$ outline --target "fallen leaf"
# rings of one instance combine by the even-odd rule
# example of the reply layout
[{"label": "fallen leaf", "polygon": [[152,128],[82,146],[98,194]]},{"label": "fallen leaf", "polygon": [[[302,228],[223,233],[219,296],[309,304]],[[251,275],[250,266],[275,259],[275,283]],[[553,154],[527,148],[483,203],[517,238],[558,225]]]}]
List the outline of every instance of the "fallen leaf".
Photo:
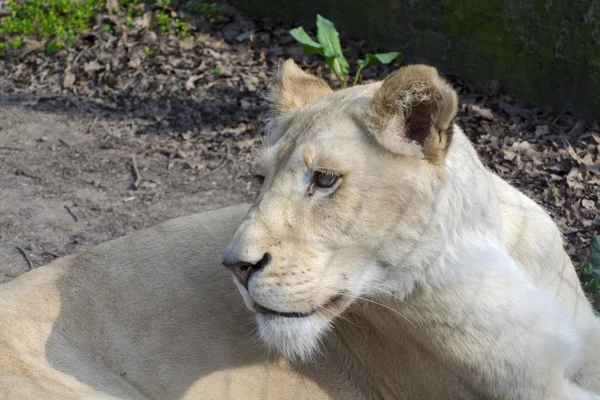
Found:
[{"label": "fallen leaf", "polygon": [[582,183],[582,175],[578,168],[572,168],[570,172],[568,173],[567,178],[567,183],[569,187],[576,189],[582,189],[585,187]]},{"label": "fallen leaf", "polygon": [[98,61],[94,60],[92,61],[84,64],[84,71],[87,73],[94,73],[104,69],[104,68]]},{"label": "fallen leaf", "polygon": [[141,66],[141,58],[139,57],[134,57],[130,59],[128,63],[128,66],[132,68],[137,69]]},{"label": "fallen leaf", "polygon": [[581,163],[581,159],[570,144],[570,143],[567,142],[567,151],[571,158],[572,158],[578,162],[579,163]]},{"label": "fallen leaf", "polygon": [[120,10],[119,0],[106,0],[105,5],[106,5],[106,9],[109,14],[118,14]]},{"label": "fallen leaf", "polygon": [[71,88],[73,85],[75,81],[76,77],[71,71],[67,71],[64,76],[63,83],[63,88]]},{"label": "fallen leaf", "polygon": [[185,84],[185,88],[189,91],[195,89],[195,81],[200,78],[196,76],[190,76],[186,82]]},{"label": "fallen leaf", "polygon": [[30,54],[40,50],[43,49],[44,45],[42,42],[35,40],[25,40],[21,48],[21,57],[24,57]]},{"label": "fallen leaf", "polygon": [[193,36],[187,36],[189,37],[183,39],[179,41],[179,47],[183,50],[187,51],[192,50],[195,46],[195,44]]},{"label": "fallen leaf", "polygon": [[473,104],[468,107],[469,115],[487,120],[493,120],[494,118],[492,113],[490,109]]},{"label": "fallen leaf", "polygon": [[153,12],[148,11],[143,14],[143,16],[135,18],[133,21],[134,28],[135,27],[139,29],[148,29],[151,25],[154,18],[154,16]]},{"label": "fallen leaf", "polygon": [[157,39],[157,34],[154,32],[149,30],[145,32],[142,39],[142,42],[147,45],[156,43]]},{"label": "fallen leaf", "polygon": [[595,203],[593,200],[586,199],[583,199],[581,202],[583,207],[588,210],[596,210]]}]

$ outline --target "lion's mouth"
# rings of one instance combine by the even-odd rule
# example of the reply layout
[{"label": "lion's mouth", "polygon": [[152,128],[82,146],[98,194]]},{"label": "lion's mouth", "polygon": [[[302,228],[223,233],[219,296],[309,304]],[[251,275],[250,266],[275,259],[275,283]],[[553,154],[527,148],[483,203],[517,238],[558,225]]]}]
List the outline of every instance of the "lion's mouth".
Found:
[{"label": "lion's mouth", "polygon": [[326,309],[332,306],[344,297],[340,294],[329,299],[324,305],[314,309],[308,312],[303,313],[297,312],[283,312],[270,309],[263,306],[255,302],[255,308],[257,313],[288,318],[302,318],[307,317],[313,315],[319,311]]}]

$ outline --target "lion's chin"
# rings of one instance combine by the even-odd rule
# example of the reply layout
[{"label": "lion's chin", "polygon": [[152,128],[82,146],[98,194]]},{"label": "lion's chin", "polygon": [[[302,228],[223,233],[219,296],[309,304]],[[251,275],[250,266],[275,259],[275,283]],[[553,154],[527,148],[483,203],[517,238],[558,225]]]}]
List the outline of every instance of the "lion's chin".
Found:
[{"label": "lion's chin", "polygon": [[302,317],[292,318],[271,314],[266,314],[258,313],[256,316],[258,323],[260,337],[267,347],[290,361],[298,360],[305,361],[309,360],[319,354],[320,348],[321,340],[330,329],[332,325],[332,319],[322,315],[314,314]]}]

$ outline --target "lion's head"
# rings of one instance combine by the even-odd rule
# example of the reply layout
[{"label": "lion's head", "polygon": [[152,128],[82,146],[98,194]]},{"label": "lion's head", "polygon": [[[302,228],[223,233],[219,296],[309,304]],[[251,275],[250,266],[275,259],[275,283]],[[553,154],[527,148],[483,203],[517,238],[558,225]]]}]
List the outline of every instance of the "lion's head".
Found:
[{"label": "lion's head", "polygon": [[274,115],[269,129],[267,147],[259,158],[259,174],[264,183],[256,201],[224,252],[222,263],[233,271],[234,279],[247,305],[257,316],[260,336],[266,344],[288,356],[306,357],[314,350],[334,319],[358,298],[394,291],[400,294],[408,293],[416,281],[415,275],[435,256],[439,243],[434,229],[430,229],[434,200],[444,181],[444,158],[453,136],[453,121],[457,108],[457,95],[432,67],[417,65],[401,68],[382,82],[354,87],[335,92],[321,79],[303,72],[290,60],[284,64],[272,96]]}]

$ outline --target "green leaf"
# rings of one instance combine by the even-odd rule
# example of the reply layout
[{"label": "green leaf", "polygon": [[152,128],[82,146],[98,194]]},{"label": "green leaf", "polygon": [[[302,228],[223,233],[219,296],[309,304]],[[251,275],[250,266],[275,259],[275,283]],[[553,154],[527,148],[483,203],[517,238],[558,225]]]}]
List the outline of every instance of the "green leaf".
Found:
[{"label": "green leaf", "polygon": [[398,63],[402,61],[403,57],[403,54],[399,52],[390,52],[386,53],[379,53],[377,54],[367,53],[364,59],[356,61],[360,68],[362,68],[379,64],[388,64],[394,61]]},{"label": "green leaf", "polygon": [[592,266],[593,270],[597,272],[600,277],[600,236],[597,236],[592,242],[590,249],[590,256],[589,260]]},{"label": "green leaf", "polygon": [[582,269],[582,276],[583,278],[588,277],[593,277],[593,273],[592,264],[588,262],[588,263],[583,264]]},{"label": "green leaf", "polygon": [[584,291],[585,291],[592,294],[593,295],[597,295],[600,287],[597,278],[594,278],[587,282],[584,287]]},{"label": "green leaf", "polygon": [[323,55],[323,46],[312,39],[305,31],[302,26],[297,28],[293,29],[289,32],[301,45],[306,54],[309,55],[318,54]]},{"label": "green leaf", "polygon": [[349,65],[343,54],[339,38],[339,34],[333,23],[320,15],[317,15],[317,37],[319,42],[323,48],[324,53],[323,53],[331,69],[338,78],[343,79],[347,76],[349,69]]}]

